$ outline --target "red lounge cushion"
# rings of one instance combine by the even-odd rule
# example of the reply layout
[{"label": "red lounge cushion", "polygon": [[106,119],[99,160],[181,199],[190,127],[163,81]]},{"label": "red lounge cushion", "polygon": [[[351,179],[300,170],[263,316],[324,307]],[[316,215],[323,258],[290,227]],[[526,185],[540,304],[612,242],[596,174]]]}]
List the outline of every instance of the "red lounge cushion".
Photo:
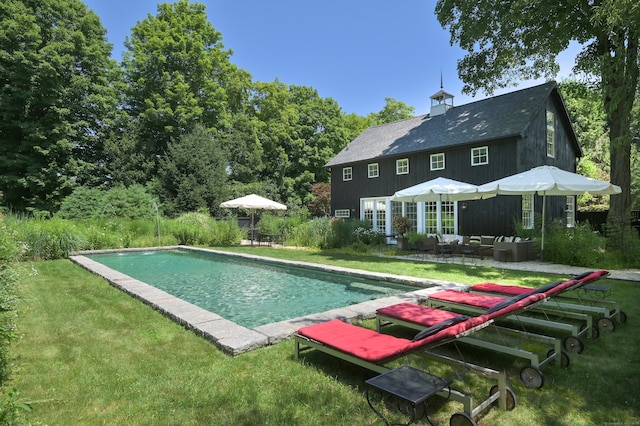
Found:
[{"label": "red lounge cushion", "polygon": [[584,284],[588,283],[589,282],[597,280],[606,276],[609,275],[609,271],[603,270],[600,270],[589,273],[586,273],[575,277],[573,278]]},{"label": "red lounge cushion", "polygon": [[488,309],[509,299],[506,298],[492,295],[472,294],[453,290],[442,290],[444,291],[437,292],[430,295],[429,298],[432,299],[461,304],[463,304],[479,308]]},{"label": "red lounge cushion", "polygon": [[484,315],[485,320],[493,319],[515,313],[521,311],[527,307],[540,301],[545,299],[545,295],[542,293],[536,293],[527,296],[515,302],[507,304],[501,308],[493,311]]},{"label": "red lounge cushion", "polygon": [[510,285],[505,285],[494,283],[487,282],[470,286],[471,290],[481,292],[502,294],[511,295],[518,295],[528,293],[532,291],[532,288]]},{"label": "red lounge cushion", "polygon": [[401,355],[410,353],[414,350],[454,338],[459,334],[483,323],[486,319],[479,317],[472,317],[465,321],[453,325],[421,340],[413,341],[384,334],[362,327],[349,324],[337,319],[304,327],[298,330],[299,334],[320,343],[356,357],[374,363],[382,363],[386,360],[394,358]]},{"label": "red lounge cushion", "polygon": [[377,313],[391,317],[415,323],[426,327],[434,325],[458,316],[460,314],[449,311],[423,306],[414,303],[404,302],[394,305],[385,307],[377,310]]},{"label": "red lounge cushion", "polygon": [[316,341],[362,359],[377,363],[410,350],[415,346],[410,340],[396,337],[346,323],[337,319],[304,327],[298,330],[299,334]]}]

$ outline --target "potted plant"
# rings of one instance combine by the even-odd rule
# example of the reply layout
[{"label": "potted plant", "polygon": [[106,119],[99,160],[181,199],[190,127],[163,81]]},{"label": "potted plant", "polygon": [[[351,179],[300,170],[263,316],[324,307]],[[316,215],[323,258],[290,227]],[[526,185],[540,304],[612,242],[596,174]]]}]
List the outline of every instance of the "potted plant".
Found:
[{"label": "potted plant", "polygon": [[409,248],[407,234],[411,228],[413,224],[410,218],[400,216],[395,216],[392,220],[392,225],[396,232],[397,247],[399,251],[408,251]]}]

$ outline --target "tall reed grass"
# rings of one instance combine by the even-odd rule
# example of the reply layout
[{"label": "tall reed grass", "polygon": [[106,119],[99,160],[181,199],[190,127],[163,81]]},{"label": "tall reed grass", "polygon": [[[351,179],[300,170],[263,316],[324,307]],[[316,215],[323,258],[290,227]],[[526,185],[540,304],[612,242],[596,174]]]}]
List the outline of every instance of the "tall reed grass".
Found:
[{"label": "tall reed grass", "polygon": [[218,221],[204,214],[192,213],[173,219],[123,219],[117,218],[82,220],[68,220],[55,217],[51,219],[37,219],[14,216],[5,216],[5,225],[15,244],[22,248],[21,260],[50,260],[68,257],[73,252],[85,250],[116,249],[134,247],[147,247],[184,244],[195,245],[220,246],[239,244],[243,234],[235,220],[224,220]]}]

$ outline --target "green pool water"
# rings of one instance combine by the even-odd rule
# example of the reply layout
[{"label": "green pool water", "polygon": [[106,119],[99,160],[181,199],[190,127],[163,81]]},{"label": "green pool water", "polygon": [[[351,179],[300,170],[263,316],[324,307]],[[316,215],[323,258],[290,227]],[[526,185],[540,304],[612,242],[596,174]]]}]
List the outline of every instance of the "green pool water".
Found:
[{"label": "green pool water", "polygon": [[93,255],[87,256],[106,266],[165,291],[170,294],[248,328],[285,320],[359,303],[369,300],[417,290],[413,287],[345,275],[298,267],[285,266],[266,262],[249,260],[235,256],[182,250],[162,250],[143,252],[125,252]]}]

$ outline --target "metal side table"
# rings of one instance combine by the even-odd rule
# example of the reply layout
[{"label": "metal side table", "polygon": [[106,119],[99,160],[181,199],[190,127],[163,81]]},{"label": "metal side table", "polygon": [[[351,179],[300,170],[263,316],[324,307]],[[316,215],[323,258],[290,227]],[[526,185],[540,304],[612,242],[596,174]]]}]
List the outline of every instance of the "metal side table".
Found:
[{"label": "metal side table", "polygon": [[[366,391],[366,395],[367,401],[372,410],[384,421],[387,426],[392,424],[374,405],[371,400],[370,393],[371,388],[377,389],[383,395],[387,394],[397,399],[398,409],[404,414],[409,416],[409,422],[405,425],[409,425],[422,418],[425,417],[429,424],[433,423],[427,418],[426,404],[420,416],[418,416],[418,407],[422,404],[426,403],[426,400],[441,390],[450,385],[451,381],[439,377],[409,366],[402,366],[367,380],[365,382],[367,386]],[[403,405],[409,409],[408,412],[403,412]]]}]

